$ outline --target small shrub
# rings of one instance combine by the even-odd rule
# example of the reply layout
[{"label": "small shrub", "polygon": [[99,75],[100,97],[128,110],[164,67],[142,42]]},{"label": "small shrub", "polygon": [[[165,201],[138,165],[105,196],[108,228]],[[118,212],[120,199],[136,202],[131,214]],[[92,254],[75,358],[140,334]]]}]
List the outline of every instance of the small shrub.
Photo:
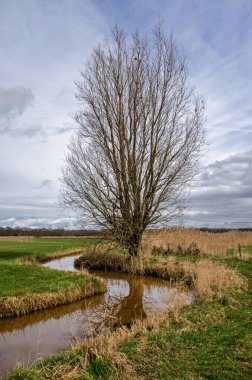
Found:
[{"label": "small shrub", "polygon": [[168,244],[166,248],[165,248],[161,246],[157,247],[159,246],[154,246],[152,249],[152,250],[151,254],[154,255],[168,256],[174,254],[174,251],[171,249],[170,248]]},{"label": "small shrub", "polygon": [[192,242],[185,251],[185,254],[189,255],[198,256],[200,253],[200,251],[198,247],[196,242]]},{"label": "small shrub", "polygon": [[166,248],[162,246],[158,246],[154,245],[151,252],[152,255],[168,256],[173,255],[184,255],[197,256],[200,254],[200,250],[199,249],[196,242],[192,242],[187,247],[183,245],[179,244],[176,249],[171,249],[169,243],[166,247]]}]

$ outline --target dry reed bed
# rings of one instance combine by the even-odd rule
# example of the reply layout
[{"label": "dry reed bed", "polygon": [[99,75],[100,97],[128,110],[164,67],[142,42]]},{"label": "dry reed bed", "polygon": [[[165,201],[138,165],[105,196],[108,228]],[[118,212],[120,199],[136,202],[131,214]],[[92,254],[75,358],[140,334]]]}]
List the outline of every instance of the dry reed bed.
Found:
[{"label": "dry reed bed", "polygon": [[[65,289],[62,289],[57,292],[43,293],[40,294],[36,293],[27,294],[24,296],[20,296],[0,297],[0,318],[24,315],[33,312],[56,307],[57,306],[67,304],[98,294],[104,293],[106,290],[105,284],[94,276],[87,275],[90,277],[82,281],[76,285],[72,285]],[[82,273],[77,274],[81,277]]]},{"label": "dry reed bed", "polygon": [[153,275],[164,278],[172,282],[184,285],[190,288],[197,296],[212,299],[216,298],[219,299],[229,290],[240,289],[244,286],[244,280],[239,275],[237,271],[233,269],[227,268],[223,265],[218,264],[207,260],[202,260],[195,263],[189,262],[178,262],[173,256],[168,260],[161,260],[157,263],[150,264],[146,265],[145,274]]},{"label": "dry reed bed", "polygon": [[76,268],[87,268],[95,270],[105,270],[118,271],[142,275],[149,275],[166,279],[176,285],[182,285],[186,286],[198,296],[211,299],[216,298],[221,298],[226,291],[233,289],[241,289],[245,284],[243,279],[241,278],[236,270],[228,268],[223,265],[206,260],[200,260],[195,263],[187,261],[177,261],[175,257],[163,258],[153,261],[150,259],[140,260],[136,258],[131,259],[121,254],[114,252],[108,252],[89,249],[79,258],[75,262]]},{"label": "dry reed bed", "polygon": [[32,242],[33,239],[34,241],[34,237],[30,236],[30,237],[12,236],[0,236],[0,242],[10,242],[8,241],[13,242]]},{"label": "dry reed bed", "polygon": [[150,230],[144,235],[143,242],[143,249],[145,254],[150,254],[154,246],[155,247],[161,247],[165,249],[169,248],[176,251],[179,245],[183,248],[189,247],[192,243],[196,243],[201,253],[213,255],[225,255],[228,249],[237,249],[238,245],[245,246],[252,245],[252,231],[235,231],[237,230],[221,233],[212,233],[193,229],[178,227],[172,227],[174,228],[169,228],[151,231]]}]

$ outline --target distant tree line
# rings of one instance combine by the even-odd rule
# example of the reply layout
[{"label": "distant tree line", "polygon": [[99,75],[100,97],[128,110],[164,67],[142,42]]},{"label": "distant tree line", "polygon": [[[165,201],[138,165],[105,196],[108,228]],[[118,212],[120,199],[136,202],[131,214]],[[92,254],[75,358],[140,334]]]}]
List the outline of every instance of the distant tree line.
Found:
[{"label": "distant tree line", "polygon": [[24,228],[0,227],[0,236],[32,236],[36,237],[55,236],[103,236],[104,232],[100,230],[88,230],[84,229],[74,230],[67,230],[63,228],[53,229],[42,228],[40,229]]},{"label": "distant tree line", "polygon": [[242,232],[248,231],[252,231],[252,228],[248,227],[240,228],[213,228],[203,227],[198,229],[205,232],[216,233],[223,233],[231,231],[244,231]]},{"label": "distant tree line", "polygon": [[[27,228],[23,228],[15,227],[17,228],[7,227],[0,227],[0,236],[31,236],[38,237],[53,236],[55,237],[60,236],[64,236],[69,237],[74,236],[78,237],[83,236],[103,236],[107,233],[103,230],[89,230],[85,229],[71,230],[67,230],[63,228],[54,229],[40,228],[42,229]],[[203,227],[197,229],[199,230],[212,233],[223,233],[228,232],[233,230],[240,231],[252,231],[252,228],[247,227],[243,228],[232,229],[224,228],[211,228]]]}]

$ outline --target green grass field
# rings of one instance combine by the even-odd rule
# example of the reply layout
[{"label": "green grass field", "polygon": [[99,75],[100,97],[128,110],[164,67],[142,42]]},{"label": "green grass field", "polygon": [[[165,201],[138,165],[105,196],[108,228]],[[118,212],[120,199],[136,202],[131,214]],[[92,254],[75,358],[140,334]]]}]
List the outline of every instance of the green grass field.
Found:
[{"label": "green grass field", "polygon": [[5,261],[0,262],[0,297],[15,296],[21,296],[30,293],[56,292],[71,285],[77,284],[81,279],[81,277],[72,272],[64,272],[55,270],[51,270],[40,266],[36,267],[16,264]]},{"label": "green grass field", "polygon": [[45,256],[56,252],[60,252],[73,249],[77,249],[86,247],[94,243],[97,240],[93,238],[33,238],[27,241],[0,241],[0,260],[14,260],[18,258],[30,257],[35,256]]}]

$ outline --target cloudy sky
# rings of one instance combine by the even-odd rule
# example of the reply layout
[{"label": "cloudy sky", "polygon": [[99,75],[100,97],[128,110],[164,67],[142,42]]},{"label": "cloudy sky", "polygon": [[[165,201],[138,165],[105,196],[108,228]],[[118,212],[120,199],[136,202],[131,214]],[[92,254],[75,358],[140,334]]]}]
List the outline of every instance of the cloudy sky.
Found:
[{"label": "cloudy sky", "polygon": [[142,33],[148,34],[160,19],[166,33],[173,32],[179,47],[187,56],[191,82],[206,101],[206,125],[208,144],[201,174],[191,194],[187,213],[183,220],[186,226],[237,227],[252,226],[252,0],[94,0],[0,0],[0,199],[0,226],[41,227],[72,227],[75,219],[73,212],[58,207],[58,199],[60,184],[59,179],[68,143],[76,127],[72,115],[78,105],[75,96],[74,81],[78,79],[83,63],[97,44],[110,34],[111,27],[116,24],[128,33],[137,29]]}]

